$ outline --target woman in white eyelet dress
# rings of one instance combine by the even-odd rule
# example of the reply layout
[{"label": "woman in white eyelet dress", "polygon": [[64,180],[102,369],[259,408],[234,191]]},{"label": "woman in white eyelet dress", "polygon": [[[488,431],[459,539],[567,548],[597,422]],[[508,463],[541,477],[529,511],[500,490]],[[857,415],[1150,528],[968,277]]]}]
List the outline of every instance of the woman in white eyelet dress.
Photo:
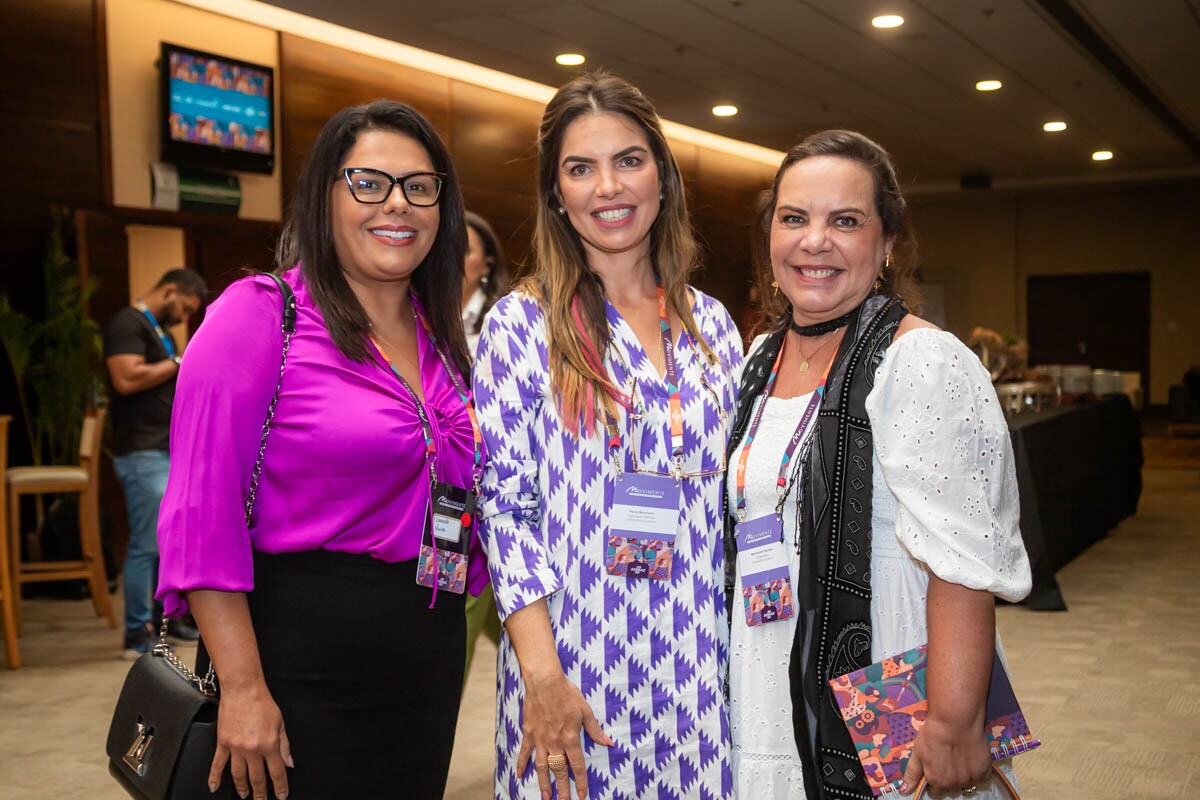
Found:
[{"label": "woman in white eyelet dress", "polygon": [[[887,351],[866,404],[875,439],[872,529],[872,662],[917,646],[929,640],[924,612],[929,569],[943,578],[1015,600],[1027,593],[1031,580],[1027,558],[1019,540],[1017,487],[1007,427],[987,373],[974,354],[948,332],[923,327],[899,337]],[[748,628],[743,613],[732,613],[730,696],[731,727],[737,797],[758,800],[803,800],[806,796],[793,728],[789,666],[796,619]],[[790,398],[770,397],[746,465],[747,520],[772,512],[777,502],[776,480],[783,451],[811,395]],[[782,512],[793,586],[798,574],[796,486],[793,475]],[[994,510],[967,498],[979,495],[955,491],[953,484],[961,480],[995,482],[985,494],[993,498]],[[1002,793],[981,789],[969,796],[973,800],[1005,797]],[[947,533],[954,530],[992,532],[966,536]],[[749,349],[751,356],[765,337],[758,337]],[[736,501],[730,481],[728,503]],[[800,458],[792,459],[793,472],[799,469]],[[734,460],[741,453],[741,442],[733,450]],[[1001,765],[1011,779],[1011,766]]]},{"label": "woman in white eyelet dress", "polygon": [[[1029,592],[1032,577],[1019,529],[1018,493],[1008,429],[986,369],[956,337],[910,314],[891,313],[899,326],[872,375],[864,362],[853,384],[837,385],[863,399],[872,437],[869,586],[872,663],[931,641],[928,677],[929,717],[915,741],[907,779],[914,785],[923,772],[942,797],[966,800],[998,800],[1006,795],[993,778],[981,719],[993,644],[998,652],[993,595],[1015,602]],[[889,155],[878,145],[855,131],[826,131],[810,136],[788,152],[756,219],[761,298],[775,333],[755,339],[747,356],[743,393],[764,385],[767,363],[756,355],[766,342],[782,348],[771,391],[745,465],[745,521],[775,513],[782,457],[822,373],[835,358],[855,308],[880,309],[887,298],[867,302],[874,295],[913,297],[912,263],[893,263],[893,250],[909,236],[903,201]],[[859,790],[804,785],[805,779],[831,764],[804,742],[804,758],[821,758],[821,765],[803,763],[794,733],[790,664],[802,603],[793,618],[749,627],[739,603],[731,618],[730,709],[736,796],[756,800],[797,800],[863,796]],[[781,512],[784,548],[796,598],[803,598],[813,571],[798,554],[798,478],[818,417],[814,418],[794,459]],[[736,509],[736,469],[747,439],[744,421],[764,401],[760,396],[752,409],[739,409],[738,440],[730,452],[727,502]],[[835,612],[859,613],[829,593]],[[1000,764],[1011,780],[1011,766]]]}]

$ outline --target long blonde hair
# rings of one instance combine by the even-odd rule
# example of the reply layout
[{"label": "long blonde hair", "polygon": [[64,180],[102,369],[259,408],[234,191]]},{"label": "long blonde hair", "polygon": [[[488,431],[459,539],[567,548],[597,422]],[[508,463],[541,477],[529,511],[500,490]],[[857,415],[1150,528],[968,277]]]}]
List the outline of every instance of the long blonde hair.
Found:
[{"label": "long blonde hair", "polygon": [[557,398],[559,412],[568,430],[588,436],[599,422],[617,419],[617,406],[627,401],[604,368],[603,357],[612,339],[605,311],[604,285],[588,264],[582,241],[564,214],[558,213],[558,163],[566,128],[583,113],[618,113],[633,121],[646,135],[659,172],[662,197],[659,213],[650,230],[651,257],[670,307],[674,309],[684,328],[711,361],[714,356],[693,318],[686,283],[697,266],[698,248],[688,216],[683,182],[652,103],[636,87],[621,78],[602,72],[584,74],[560,88],[545,109],[538,136],[537,210],[533,237],[534,271],[518,286],[539,300],[546,316],[552,390]]}]

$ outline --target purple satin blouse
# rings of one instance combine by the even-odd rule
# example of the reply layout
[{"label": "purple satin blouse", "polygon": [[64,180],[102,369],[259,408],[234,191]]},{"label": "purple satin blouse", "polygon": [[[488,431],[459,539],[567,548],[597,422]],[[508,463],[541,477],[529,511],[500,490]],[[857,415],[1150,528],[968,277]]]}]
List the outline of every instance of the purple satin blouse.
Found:
[{"label": "purple satin blouse", "polygon": [[[267,410],[280,372],[282,304],[277,287],[264,275],[235,281],[208,309],[206,318],[188,346],[178,380],[171,427],[170,473],[159,517],[160,562],[158,595],[170,617],[187,611],[183,593],[197,588],[246,593],[254,588],[252,551],[274,554],[321,549],[372,556],[388,563],[416,560],[427,526],[430,491],[424,437],[413,399],[376,352],[365,364],[351,361],[337,349],[297,267],[283,275],[297,295],[297,320],[268,441],[251,527],[247,529],[243,508]],[[422,389],[438,449],[438,479],[468,487],[472,485],[473,437],[467,411],[422,325],[417,325]],[[476,535],[469,548],[468,589],[476,596],[487,582],[487,565]]]}]

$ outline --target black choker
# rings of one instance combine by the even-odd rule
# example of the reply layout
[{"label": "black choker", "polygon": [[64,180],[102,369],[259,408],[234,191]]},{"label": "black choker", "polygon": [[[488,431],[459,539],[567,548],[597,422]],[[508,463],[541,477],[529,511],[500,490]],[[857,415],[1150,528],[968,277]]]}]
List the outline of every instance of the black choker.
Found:
[{"label": "black choker", "polygon": [[852,310],[844,315],[832,320],[805,326],[798,325],[790,314],[788,318],[791,330],[800,335],[809,337],[820,336],[839,329],[847,325],[856,311]]}]

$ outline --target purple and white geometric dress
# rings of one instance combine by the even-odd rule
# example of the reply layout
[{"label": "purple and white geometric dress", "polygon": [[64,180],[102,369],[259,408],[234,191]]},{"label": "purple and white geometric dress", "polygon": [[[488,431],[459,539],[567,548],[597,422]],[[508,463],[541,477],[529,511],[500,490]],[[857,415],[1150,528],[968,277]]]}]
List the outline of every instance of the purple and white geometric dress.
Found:
[{"label": "purple and white geometric dress", "polygon": [[[590,798],[730,798],[733,794],[728,723],[722,689],[728,660],[721,537],[724,475],[684,477],[671,580],[633,579],[606,574],[605,555],[615,471],[606,454],[606,437],[601,431],[580,439],[565,429],[551,393],[544,315],[530,296],[516,292],[500,300],[486,318],[474,371],[474,395],[489,457],[482,487],[480,525],[501,618],[545,596],[560,660],[567,677],[580,688],[604,731],[616,742],[608,749],[583,736]],[[741,338],[722,304],[693,289],[695,322],[718,359],[712,363],[685,333],[676,344],[684,422],[684,471],[720,471],[732,423],[742,354]],[[609,303],[607,311],[613,339],[605,365],[626,389],[625,365],[636,380],[635,410],[645,414],[640,420],[621,417],[623,469],[628,469],[629,447],[636,447],[640,470],[668,471],[670,447],[667,386],[647,357],[632,330]],[[525,775],[516,775],[524,695],[519,663],[506,634],[502,637],[497,674],[496,799],[539,797],[532,759]]]}]

